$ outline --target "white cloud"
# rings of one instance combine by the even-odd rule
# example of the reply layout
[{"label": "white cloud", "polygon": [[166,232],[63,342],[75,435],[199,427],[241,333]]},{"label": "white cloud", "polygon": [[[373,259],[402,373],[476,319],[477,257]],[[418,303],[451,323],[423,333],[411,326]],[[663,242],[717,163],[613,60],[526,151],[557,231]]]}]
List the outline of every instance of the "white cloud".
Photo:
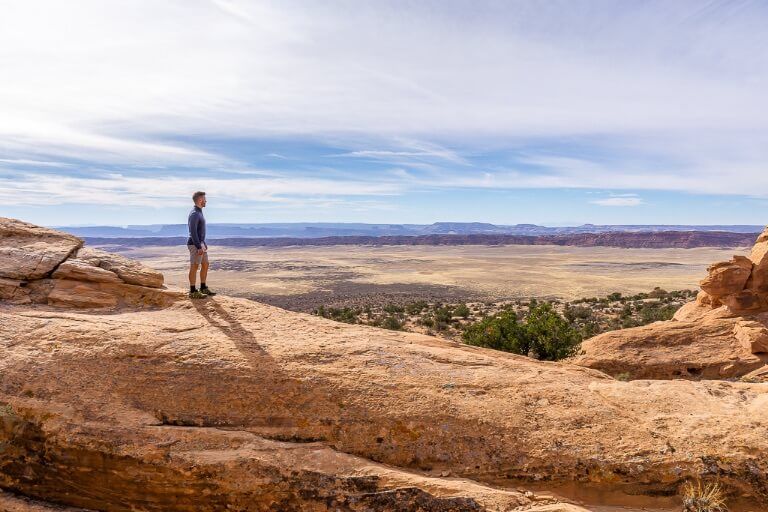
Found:
[{"label": "white cloud", "polygon": [[[413,3],[214,0],[209,2],[135,0],[131,2],[30,0],[4,3],[0,24],[0,113],[0,156],[5,162],[83,160],[95,165],[218,168],[243,166],[215,152],[177,141],[204,137],[300,137],[333,142],[351,156],[433,174],[422,182],[434,186],[501,187],[592,187],[617,189],[659,189],[768,196],[768,95],[764,94],[768,75],[768,8],[763,4],[721,4],[702,11],[698,2],[649,1],[631,7],[574,0],[565,4],[537,2],[427,2]],[[528,158],[496,168],[472,167],[472,156],[502,149],[530,148]],[[584,143],[594,154],[567,147]]]},{"label": "white cloud", "polygon": [[618,196],[590,201],[591,205],[592,204],[603,206],[614,206],[627,207],[638,206],[644,204],[641,198],[637,197],[625,196]]}]

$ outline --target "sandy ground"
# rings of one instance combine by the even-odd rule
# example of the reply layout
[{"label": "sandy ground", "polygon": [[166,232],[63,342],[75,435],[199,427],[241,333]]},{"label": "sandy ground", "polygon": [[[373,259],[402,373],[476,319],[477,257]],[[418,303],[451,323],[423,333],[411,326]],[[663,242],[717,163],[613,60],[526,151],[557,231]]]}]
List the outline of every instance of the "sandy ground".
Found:
[{"label": "sandy ground", "polygon": [[[354,246],[263,248],[243,248],[217,247],[214,243],[210,247],[211,270],[208,282],[211,287],[232,295],[250,297],[293,309],[306,310],[321,304],[334,305],[351,298],[358,301],[380,302],[386,300],[425,298],[435,300],[501,299],[524,297],[556,297],[568,300],[588,296],[603,296],[616,291],[626,293],[647,292],[658,286],[668,290],[696,288],[710,262],[727,259],[734,254],[746,254],[747,248],[648,249],[596,248],[545,246],[397,246],[376,247]],[[187,288],[188,253],[184,246],[139,248],[120,251],[126,256],[138,259],[163,272],[169,288]]]}]

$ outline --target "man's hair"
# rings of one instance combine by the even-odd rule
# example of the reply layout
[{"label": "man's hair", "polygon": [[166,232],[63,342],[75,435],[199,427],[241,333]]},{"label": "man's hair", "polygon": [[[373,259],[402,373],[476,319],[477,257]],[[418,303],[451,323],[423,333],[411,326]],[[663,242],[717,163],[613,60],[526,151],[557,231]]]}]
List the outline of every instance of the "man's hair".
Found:
[{"label": "man's hair", "polygon": [[195,202],[196,203],[199,198],[204,196],[206,195],[205,192],[201,191],[196,191],[192,196],[193,202]]}]

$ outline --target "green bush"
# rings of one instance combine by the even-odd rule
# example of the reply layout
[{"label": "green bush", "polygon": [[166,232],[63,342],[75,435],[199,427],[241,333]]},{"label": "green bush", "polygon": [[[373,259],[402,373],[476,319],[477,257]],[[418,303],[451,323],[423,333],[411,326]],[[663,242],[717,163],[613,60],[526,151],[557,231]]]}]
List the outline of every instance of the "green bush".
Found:
[{"label": "green bush", "polygon": [[429,306],[425,301],[415,301],[417,302],[410,303],[405,307],[406,311],[409,315],[416,315],[420,313]]},{"label": "green bush", "polygon": [[506,311],[496,315],[485,318],[468,326],[461,337],[466,344],[527,355],[530,348],[527,337],[524,332],[525,328],[518,321],[515,312]]},{"label": "green bush", "polygon": [[470,314],[470,311],[466,304],[460,304],[453,310],[453,315],[463,318],[468,318]]},{"label": "green bush", "polygon": [[448,307],[439,307],[435,312],[435,317],[437,322],[447,323],[446,324],[451,322],[453,315],[453,311]]},{"label": "green bush", "polygon": [[550,303],[542,303],[531,309],[526,320],[525,330],[531,341],[531,350],[537,359],[554,361],[574,355],[578,349],[582,340],[581,335],[568,321],[555,311]]},{"label": "green bush", "polygon": [[559,360],[575,354],[582,339],[581,333],[559,314],[554,309],[550,303],[534,303],[524,322],[519,322],[513,312],[505,312],[486,318],[467,327],[463,335],[463,340],[467,344],[511,352],[544,360]]},{"label": "green bush", "polygon": [[651,323],[656,321],[671,320],[678,308],[679,307],[672,305],[656,306],[648,304],[650,305],[643,306],[640,310],[640,314],[642,323],[645,324]]},{"label": "green bush", "polygon": [[395,316],[386,316],[381,323],[381,327],[392,330],[402,330],[403,324],[401,320]]},{"label": "green bush", "polygon": [[430,314],[419,319],[418,320],[417,322],[424,326],[429,328],[434,327],[435,323],[434,319]]},{"label": "green bush", "polygon": [[395,304],[387,304],[383,309],[385,312],[393,314],[401,313],[405,312],[405,308],[402,306]]}]

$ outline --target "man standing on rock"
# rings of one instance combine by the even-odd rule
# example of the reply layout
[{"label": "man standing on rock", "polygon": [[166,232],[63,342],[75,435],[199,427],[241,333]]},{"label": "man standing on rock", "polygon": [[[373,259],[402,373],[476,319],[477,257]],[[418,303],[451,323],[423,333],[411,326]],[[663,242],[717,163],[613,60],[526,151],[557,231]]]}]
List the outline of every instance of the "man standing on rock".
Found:
[{"label": "man standing on rock", "polygon": [[[205,192],[199,191],[193,194],[192,198],[195,205],[188,216],[189,237],[187,243],[190,256],[190,264],[189,277],[190,289],[189,296],[193,299],[200,299],[215,295],[206,285],[206,281],[209,265],[208,255],[207,252],[208,248],[205,241],[206,229],[206,222],[202,210],[206,205],[206,199]],[[196,277],[199,265],[200,269],[200,289],[196,289]]]}]

